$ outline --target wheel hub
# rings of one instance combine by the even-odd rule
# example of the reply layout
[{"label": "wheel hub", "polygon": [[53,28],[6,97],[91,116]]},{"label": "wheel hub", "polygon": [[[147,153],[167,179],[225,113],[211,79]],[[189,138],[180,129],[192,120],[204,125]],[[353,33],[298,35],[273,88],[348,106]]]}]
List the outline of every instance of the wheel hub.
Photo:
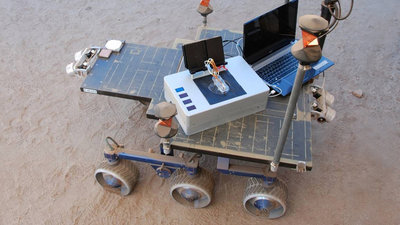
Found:
[{"label": "wheel hub", "polygon": [[286,210],[287,189],[285,184],[278,179],[277,178],[274,184],[269,186],[265,186],[264,180],[257,178],[249,178],[245,192],[243,203],[244,208],[251,214],[257,216],[265,217],[271,219],[277,218],[283,216]]},{"label": "wheel hub", "polygon": [[164,178],[168,178],[170,177],[172,173],[170,169],[163,166],[159,167],[156,170],[156,174],[160,177]]},{"label": "wheel hub", "polygon": [[103,174],[104,182],[105,180],[106,184],[114,188],[118,188],[121,187],[121,181],[113,176],[108,174]]},{"label": "wheel hub", "polygon": [[265,199],[258,199],[260,200],[256,200],[254,203],[254,206],[259,210],[264,210],[270,208],[271,204],[269,200]]},{"label": "wheel hub", "polygon": [[200,198],[201,196],[198,192],[192,189],[188,188],[182,188],[179,190],[178,191],[181,197],[188,201],[194,201]]}]

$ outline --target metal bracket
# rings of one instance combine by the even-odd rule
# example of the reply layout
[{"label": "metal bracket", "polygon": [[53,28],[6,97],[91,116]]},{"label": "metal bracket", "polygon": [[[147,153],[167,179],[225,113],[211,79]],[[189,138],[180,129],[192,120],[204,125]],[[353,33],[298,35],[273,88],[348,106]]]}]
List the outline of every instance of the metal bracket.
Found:
[{"label": "metal bracket", "polygon": [[[119,144],[113,139],[111,137],[107,137],[106,140],[107,145],[108,147],[104,149],[104,156],[108,161],[109,164],[113,165],[117,163],[119,159],[118,154],[124,146]],[[108,142],[111,141],[112,143]]]},{"label": "metal bracket", "polygon": [[174,170],[175,170],[174,168],[170,169],[171,168],[166,167],[164,163],[163,162],[161,166],[152,165],[152,166],[155,170],[157,175],[160,177],[165,178],[169,178]]},{"label": "metal bracket", "polygon": [[86,48],[83,50],[76,53],[75,54],[75,62],[71,63],[66,66],[66,70],[67,74],[72,75],[74,75],[78,77],[86,77],[94,65],[98,57],[98,55],[101,49],[100,47],[92,46],[94,47]]},{"label": "metal bracket", "polygon": [[306,162],[302,161],[298,161],[296,167],[296,171],[300,173],[306,172]]},{"label": "metal bracket", "polygon": [[173,171],[179,168],[184,168],[189,175],[194,175],[198,172],[199,164],[199,158],[197,154],[188,159],[181,157],[175,157],[167,155],[163,155],[156,153],[152,151],[147,152],[132,150],[128,150],[129,154],[125,152],[124,146],[119,144],[111,137],[107,137],[106,142],[108,146],[104,151],[104,155],[110,164],[114,164],[118,163],[119,159],[123,159],[135,161],[142,162],[149,164],[156,170],[157,174],[161,177],[167,178],[171,175]]},{"label": "metal bracket", "polygon": [[279,163],[271,162],[270,165],[270,170],[272,173],[276,173],[278,169],[279,165]]},{"label": "metal bracket", "polygon": [[333,95],[328,92],[323,88],[316,85],[312,85],[311,87],[310,85],[310,91],[315,100],[311,106],[312,107],[311,112],[311,117],[319,122],[329,122],[333,120],[335,118],[336,112],[331,106],[333,104],[334,100],[335,99]]},{"label": "metal bracket", "polygon": [[199,166],[199,162],[198,158],[194,158],[190,161],[183,158],[170,156],[166,155],[162,155],[157,153],[146,152],[134,150],[128,150],[129,154],[124,152],[118,153],[118,158],[125,159],[149,164],[155,169],[160,167],[164,168],[168,168],[171,172],[175,169],[184,168],[190,176],[196,174]]},{"label": "metal bracket", "polygon": [[238,165],[230,163],[230,158],[218,157],[217,168],[218,171],[225,174],[229,174],[233,175],[249,177],[255,177],[264,179],[267,183],[271,183],[275,181],[276,177],[277,174],[271,171],[269,165],[252,166]]}]

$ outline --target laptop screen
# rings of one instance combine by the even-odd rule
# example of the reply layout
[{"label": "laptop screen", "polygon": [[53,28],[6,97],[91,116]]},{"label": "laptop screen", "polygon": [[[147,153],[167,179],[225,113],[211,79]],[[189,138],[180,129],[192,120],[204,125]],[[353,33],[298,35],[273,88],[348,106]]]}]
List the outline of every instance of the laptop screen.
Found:
[{"label": "laptop screen", "polygon": [[262,15],[244,24],[243,37],[243,57],[250,65],[280,49],[295,40],[296,24],[297,18],[298,0],[295,0],[288,3]]}]

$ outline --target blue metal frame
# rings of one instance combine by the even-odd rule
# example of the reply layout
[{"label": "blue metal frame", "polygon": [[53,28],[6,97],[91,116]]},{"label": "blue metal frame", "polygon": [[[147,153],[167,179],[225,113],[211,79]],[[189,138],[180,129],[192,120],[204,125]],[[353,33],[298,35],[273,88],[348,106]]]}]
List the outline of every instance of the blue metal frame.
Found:
[{"label": "blue metal frame", "polygon": [[194,168],[188,167],[187,168],[185,164],[174,163],[166,161],[162,161],[155,159],[143,156],[133,155],[122,152],[118,154],[119,158],[124,159],[141,162],[147,163],[152,165],[153,168],[157,169],[157,168],[162,166],[163,165],[172,171],[176,170],[178,168],[184,168],[187,172],[190,175],[194,175],[198,172],[198,168]]},{"label": "blue metal frame", "polygon": [[165,178],[169,178],[172,174],[173,173],[175,172],[176,168],[169,168],[167,167],[163,169],[161,169],[161,166],[155,165],[151,165],[151,167],[155,170],[157,175],[160,177]]},{"label": "blue metal frame", "polygon": [[[145,156],[138,155],[134,155],[123,152],[116,154],[104,154],[105,158],[111,162],[115,161],[119,159],[123,159],[141,162],[145,163],[150,164],[152,168],[156,171],[158,176],[165,178],[168,178],[176,169],[181,168],[185,169],[189,175],[194,175],[198,173],[198,168],[191,167],[187,167],[184,163],[178,163],[172,162],[165,160],[160,160]],[[276,181],[276,177],[268,176],[259,168],[259,171],[255,170],[254,172],[250,172],[246,170],[241,169],[236,166],[235,170],[231,169],[231,165],[229,162],[229,158],[218,157],[217,169],[220,173],[239,176],[260,178],[263,179],[266,185],[272,185]],[[166,170],[162,170],[161,167],[166,168]],[[173,157],[172,155],[167,157]]]},{"label": "blue metal frame", "polygon": [[104,153],[104,157],[111,163],[117,161],[119,158],[117,154],[110,154]]},{"label": "blue metal frame", "polygon": [[230,158],[218,157],[217,168],[218,171],[224,174],[235,175],[240,176],[251,177],[260,178],[264,180],[264,182],[267,186],[271,185],[276,181],[276,177],[272,176],[268,176],[264,173],[262,168],[260,167],[253,167],[258,169],[252,171],[254,171],[255,172],[250,172],[250,170],[248,170],[242,169],[246,167],[237,166],[236,164],[234,171],[232,168],[231,170]]},{"label": "blue metal frame", "polygon": [[240,171],[234,171],[227,169],[228,170],[218,169],[218,171],[224,174],[233,175],[239,176],[250,177],[260,178],[264,180],[265,184],[270,185],[271,185],[276,181],[276,177],[268,177],[264,175],[260,174],[252,173],[248,173]]},{"label": "blue metal frame", "polygon": [[218,169],[218,171],[224,174],[240,176],[250,177],[261,178],[263,179],[266,178],[265,176],[260,174],[248,173],[240,171],[234,171],[227,169],[228,170]]}]

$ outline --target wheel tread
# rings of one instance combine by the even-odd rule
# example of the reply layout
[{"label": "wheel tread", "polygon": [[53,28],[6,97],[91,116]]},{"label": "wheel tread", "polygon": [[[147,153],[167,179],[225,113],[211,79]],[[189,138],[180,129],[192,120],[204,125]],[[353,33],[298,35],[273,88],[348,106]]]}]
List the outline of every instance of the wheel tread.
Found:
[{"label": "wheel tread", "polygon": [[172,175],[170,179],[170,184],[171,188],[176,185],[187,184],[188,184],[202,188],[204,190],[212,197],[212,194],[214,186],[214,180],[212,174],[206,170],[201,168],[199,172],[196,175],[192,176],[188,175],[185,169],[181,168],[175,171]]},{"label": "wheel tread", "polygon": [[287,187],[285,183],[279,179],[277,177],[277,180],[270,186],[269,187],[264,185],[264,181],[262,179],[258,178],[249,178],[247,184],[244,194],[244,198],[245,200],[247,196],[252,195],[268,195],[276,197],[276,198],[281,200],[284,207],[286,208],[288,195]]},{"label": "wheel tread", "polygon": [[[134,188],[138,180],[139,176],[139,171],[133,162],[124,159],[120,159],[117,165],[110,165],[110,164],[106,162],[102,162],[98,167],[98,169],[101,169],[113,172],[113,173],[117,174],[123,179],[124,179],[127,185],[127,191],[123,193],[121,188],[121,195],[127,195],[131,193],[131,192]],[[110,191],[114,192],[118,192],[116,188],[107,187],[102,185],[104,188]]]}]

